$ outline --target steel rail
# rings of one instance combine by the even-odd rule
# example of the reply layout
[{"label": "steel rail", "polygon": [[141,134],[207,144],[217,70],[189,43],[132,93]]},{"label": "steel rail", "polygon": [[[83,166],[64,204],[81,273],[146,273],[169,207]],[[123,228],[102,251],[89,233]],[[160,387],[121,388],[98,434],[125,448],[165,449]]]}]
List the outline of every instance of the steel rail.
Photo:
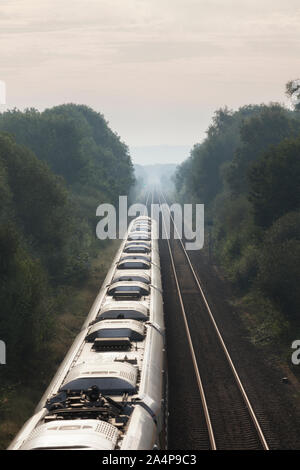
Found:
[{"label": "steel rail", "polygon": [[[208,312],[211,320],[216,332],[221,345],[234,376],[237,384],[247,408],[251,418],[257,431],[259,438],[264,450],[270,450],[258,420],[239,376],[233,362],[225,343],[216,322],[211,309],[205,295],[198,276],[193,267],[192,263],[178,231],[173,217],[166,199],[162,191],[160,190],[161,195],[165,202],[167,206],[171,220],[172,220],[175,231],[176,230],[180,244],[187,260],[192,273],[200,292]],[[169,240],[168,241],[168,245],[170,245]]]},{"label": "steel rail", "polygon": [[[183,317],[190,350],[193,364],[200,394],[202,404],[205,417],[211,450],[216,450],[216,444],[208,407],[204,390],[198,366],[193,344],[191,336],[189,329],[187,318],[183,301],[179,284],[178,279],[177,273],[171,249],[169,240],[170,239],[166,238],[168,246],[169,254],[176,285],[176,287],[179,299]],[[166,227],[163,212],[162,213],[163,228],[166,234]],[[160,204],[160,197],[159,202]]]}]

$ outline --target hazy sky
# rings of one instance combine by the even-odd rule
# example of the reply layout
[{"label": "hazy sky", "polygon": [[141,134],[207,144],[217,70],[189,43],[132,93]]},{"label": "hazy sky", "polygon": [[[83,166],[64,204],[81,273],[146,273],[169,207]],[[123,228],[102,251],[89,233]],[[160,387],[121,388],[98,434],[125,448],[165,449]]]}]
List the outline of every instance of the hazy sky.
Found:
[{"label": "hazy sky", "polygon": [[36,107],[40,109],[65,102],[85,103],[102,112],[124,141],[130,146],[169,145],[192,145],[203,137],[214,110],[224,105],[235,108],[243,104],[285,100],[284,87],[287,80],[300,77],[300,0],[0,0],[0,46],[1,50],[0,79],[6,82],[8,107]]}]

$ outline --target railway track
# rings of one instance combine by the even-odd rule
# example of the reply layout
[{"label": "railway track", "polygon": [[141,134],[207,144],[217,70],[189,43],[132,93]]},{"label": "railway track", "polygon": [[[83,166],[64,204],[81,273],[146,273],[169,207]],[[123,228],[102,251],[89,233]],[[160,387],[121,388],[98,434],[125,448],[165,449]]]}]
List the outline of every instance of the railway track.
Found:
[{"label": "railway track", "polygon": [[[173,335],[178,333],[178,339],[182,344],[182,353],[184,360],[172,386],[170,382],[170,404],[177,387],[186,387],[186,403],[182,404],[187,415],[193,432],[187,431],[186,438],[193,449],[260,449],[268,450],[268,445],[258,420],[223,339],[189,256],[181,239],[170,238],[160,242],[167,247],[181,312],[181,325],[179,318],[169,319],[167,323],[167,328],[173,328],[173,319],[177,326],[177,331]],[[188,385],[180,383],[180,377],[186,382],[188,371],[191,375],[191,363],[193,371],[193,377],[189,376]],[[159,204],[167,203],[163,193],[159,191],[158,198]],[[168,344],[177,355],[177,361],[181,361],[175,345]],[[169,213],[174,232],[178,231],[170,212]],[[175,426],[175,420],[170,419],[170,425]],[[164,215],[161,222],[165,229]],[[182,339],[183,329],[186,339]],[[189,350],[189,359],[187,355],[187,345]]]}]

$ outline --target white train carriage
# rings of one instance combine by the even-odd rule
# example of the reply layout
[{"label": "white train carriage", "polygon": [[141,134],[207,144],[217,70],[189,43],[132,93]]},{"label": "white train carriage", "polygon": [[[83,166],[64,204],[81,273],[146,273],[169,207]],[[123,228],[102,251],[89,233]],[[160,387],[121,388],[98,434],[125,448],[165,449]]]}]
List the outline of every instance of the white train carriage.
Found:
[{"label": "white train carriage", "polygon": [[155,222],[144,216],[136,219],[130,224],[127,237],[121,245],[101,289],[79,334],[37,407],[34,416],[26,423],[10,445],[9,449],[95,449],[99,450],[128,449],[152,449],[154,445],[159,447],[163,431],[164,327],[162,292],[156,226]]}]

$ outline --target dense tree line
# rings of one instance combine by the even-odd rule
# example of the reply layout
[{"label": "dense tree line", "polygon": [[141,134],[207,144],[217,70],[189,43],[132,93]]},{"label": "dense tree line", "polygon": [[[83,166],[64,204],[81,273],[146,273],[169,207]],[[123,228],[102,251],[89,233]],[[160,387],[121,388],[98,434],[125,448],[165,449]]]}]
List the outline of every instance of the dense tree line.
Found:
[{"label": "dense tree line", "polygon": [[1,369],[1,374],[11,376],[27,371],[35,357],[40,353],[47,338],[55,332],[54,324],[57,313],[57,294],[65,285],[73,285],[85,277],[89,271],[91,258],[102,244],[95,237],[96,217],[96,207],[103,202],[116,202],[119,195],[128,194],[134,180],[132,163],[127,148],[116,134],[111,131],[102,115],[85,106],[69,104],[49,109],[41,113],[34,109],[9,111],[0,115],[0,302],[0,338],[7,343],[7,366]]},{"label": "dense tree line", "polygon": [[261,323],[265,322],[271,335],[281,334],[289,321],[291,326],[297,323],[300,298],[297,284],[300,278],[300,111],[297,105],[293,111],[277,103],[268,105],[245,106],[235,111],[224,108],[217,111],[203,143],[195,145],[189,158],[178,168],[175,179],[177,193],[182,201],[204,202],[206,210],[206,220],[212,223],[213,250],[215,257],[244,299],[255,299],[255,307],[259,312]]}]

